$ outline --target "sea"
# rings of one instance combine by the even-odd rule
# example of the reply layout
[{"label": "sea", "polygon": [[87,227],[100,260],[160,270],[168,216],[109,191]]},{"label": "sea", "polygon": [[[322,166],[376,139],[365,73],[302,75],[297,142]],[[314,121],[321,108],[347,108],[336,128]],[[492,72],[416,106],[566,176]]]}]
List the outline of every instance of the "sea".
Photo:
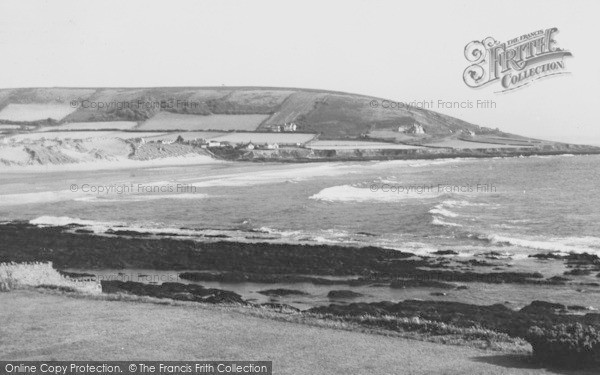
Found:
[{"label": "sea", "polygon": [[[152,167],[132,169],[40,172],[25,168],[0,174],[0,222],[25,221],[42,226],[58,226],[77,224],[102,235],[113,230],[128,230],[200,241],[222,241],[323,244],[359,247],[374,246],[410,252],[422,257],[438,251],[454,251],[453,258],[493,255],[504,271],[542,272],[545,277],[560,275],[566,270],[563,263],[531,259],[530,255],[541,253],[587,253],[600,255],[600,156],[561,155],[509,158],[313,163],[296,164],[215,162],[197,165]],[[576,285],[553,286],[471,283],[469,290],[439,294],[428,288],[393,289],[388,287],[362,286],[351,288],[362,294],[361,301],[398,301],[406,299],[437,299],[479,304],[508,303],[516,309],[538,299],[599,308],[597,288]],[[332,287],[312,284],[273,284],[201,282],[205,286],[236,291],[249,301],[285,303],[304,308],[332,303],[328,293]],[[119,279],[143,282],[163,280],[184,282],[175,270],[79,270],[74,272],[91,272],[101,279]],[[302,289],[308,295],[275,298],[265,296],[259,291],[272,288]],[[597,282],[594,274],[579,281]],[[155,280],[146,280],[150,274]]]},{"label": "sea", "polygon": [[600,254],[600,156],[561,155],[508,158],[308,163],[302,164],[221,162],[209,164],[112,170],[39,172],[15,171],[0,174],[0,221],[24,220],[41,225],[80,224],[99,233],[112,229],[126,229],[169,234],[205,241],[219,240],[284,243],[333,244],[348,246],[377,246],[423,254],[449,249],[465,256],[492,251],[518,258],[541,252],[580,253]]}]

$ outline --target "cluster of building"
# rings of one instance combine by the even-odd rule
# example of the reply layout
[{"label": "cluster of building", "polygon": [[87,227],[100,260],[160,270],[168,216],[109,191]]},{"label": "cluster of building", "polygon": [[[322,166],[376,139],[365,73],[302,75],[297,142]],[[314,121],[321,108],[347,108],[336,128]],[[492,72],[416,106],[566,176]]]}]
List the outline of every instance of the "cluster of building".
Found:
[{"label": "cluster of building", "polygon": [[[166,145],[177,143],[184,143],[201,147],[202,148],[230,147],[248,150],[262,149],[269,150],[279,149],[279,143],[255,143],[251,142],[245,143],[237,143],[235,144],[230,142],[213,140],[209,140],[202,138],[198,138],[191,140],[185,140],[180,135],[175,139],[170,138],[164,139],[150,140],[143,138],[134,139],[141,144],[152,143]],[[299,147],[302,145],[298,143],[293,146]]]},{"label": "cluster of building", "polygon": [[400,125],[397,130],[399,132],[409,134],[425,134],[425,132],[423,126],[416,122],[412,123],[414,124],[408,125]]},{"label": "cluster of building", "polygon": [[297,131],[298,127],[296,123],[292,122],[287,122],[282,125],[271,125],[266,128],[268,131],[277,132],[293,132]]}]

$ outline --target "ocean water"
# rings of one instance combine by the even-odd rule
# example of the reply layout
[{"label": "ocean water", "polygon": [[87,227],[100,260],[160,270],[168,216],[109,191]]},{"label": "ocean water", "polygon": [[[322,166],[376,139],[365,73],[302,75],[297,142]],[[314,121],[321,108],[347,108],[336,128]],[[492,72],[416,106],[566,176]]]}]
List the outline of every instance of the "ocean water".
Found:
[{"label": "ocean water", "polygon": [[306,164],[238,163],[109,171],[31,173],[13,172],[0,175],[0,220],[29,220],[40,225],[59,225],[78,223],[99,232],[112,228],[176,234],[203,241],[224,240],[340,244],[352,246],[373,245],[425,254],[438,250],[453,250],[464,255],[494,251],[517,257],[542,252],[584,252],[600,254],[600,156],[565,156],[548,157],[316,163]]}]

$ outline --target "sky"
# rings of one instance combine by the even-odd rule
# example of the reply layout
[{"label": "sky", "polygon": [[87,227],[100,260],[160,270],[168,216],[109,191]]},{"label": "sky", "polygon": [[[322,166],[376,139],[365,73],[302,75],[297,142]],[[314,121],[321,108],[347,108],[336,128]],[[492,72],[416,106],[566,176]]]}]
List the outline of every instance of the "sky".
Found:
[{"label": "sky", "polygon": [[[600,48],[598,42],[597,16],[600,12],[600,0],[491,1],[371,1],[353,0],[335,1],[207,0],[135,1],[63,1],[1,0],[0,5],[0,88],[43,87],[259,86],[313,88],[364,94],[402,102],[435,101],[431,109],[474,123],[513,133],[557,141],[600,145],[600,124],[595,112],[600,98]],[[558,27],[557,45],[573,53],[565,61],[568,74],[541,80],[516,91],[497,93],[499,85],[475,89],[466,86],[461,76],[469,63],[464,56],[465,44],[491,36],[502,42],[537,30]],[[494,101],[495,108],[460,108],[439,102],[476,103],[478,99]]]}]

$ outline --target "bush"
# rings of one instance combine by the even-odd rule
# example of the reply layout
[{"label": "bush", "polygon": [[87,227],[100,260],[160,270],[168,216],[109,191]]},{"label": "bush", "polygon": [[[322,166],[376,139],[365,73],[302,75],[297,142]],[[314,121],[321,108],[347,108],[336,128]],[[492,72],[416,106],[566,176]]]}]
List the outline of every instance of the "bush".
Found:
[{"label": "bush", "polygon": [[592,326],[587,326],[577,323],[567,325],[563,324],[544,329],[536,326],[531,327],[528,331],[526,339],[532,346],[534,358],[542,363],[560,367],[575,368],[594,367],[600,365],[600,331]]},{"label": "bush", "polygon": [[11,262],[9,263],[0,263],[0,292],[7,292],[20,288],[37,287],[44,286],[46,289],[51,287],[63,291],[77,291],[85,293],[98,294],[102,291],[99,283],[94,281],[88,282],[78,281],[62,275],[54,269],[51,262],[16,263]]}]

